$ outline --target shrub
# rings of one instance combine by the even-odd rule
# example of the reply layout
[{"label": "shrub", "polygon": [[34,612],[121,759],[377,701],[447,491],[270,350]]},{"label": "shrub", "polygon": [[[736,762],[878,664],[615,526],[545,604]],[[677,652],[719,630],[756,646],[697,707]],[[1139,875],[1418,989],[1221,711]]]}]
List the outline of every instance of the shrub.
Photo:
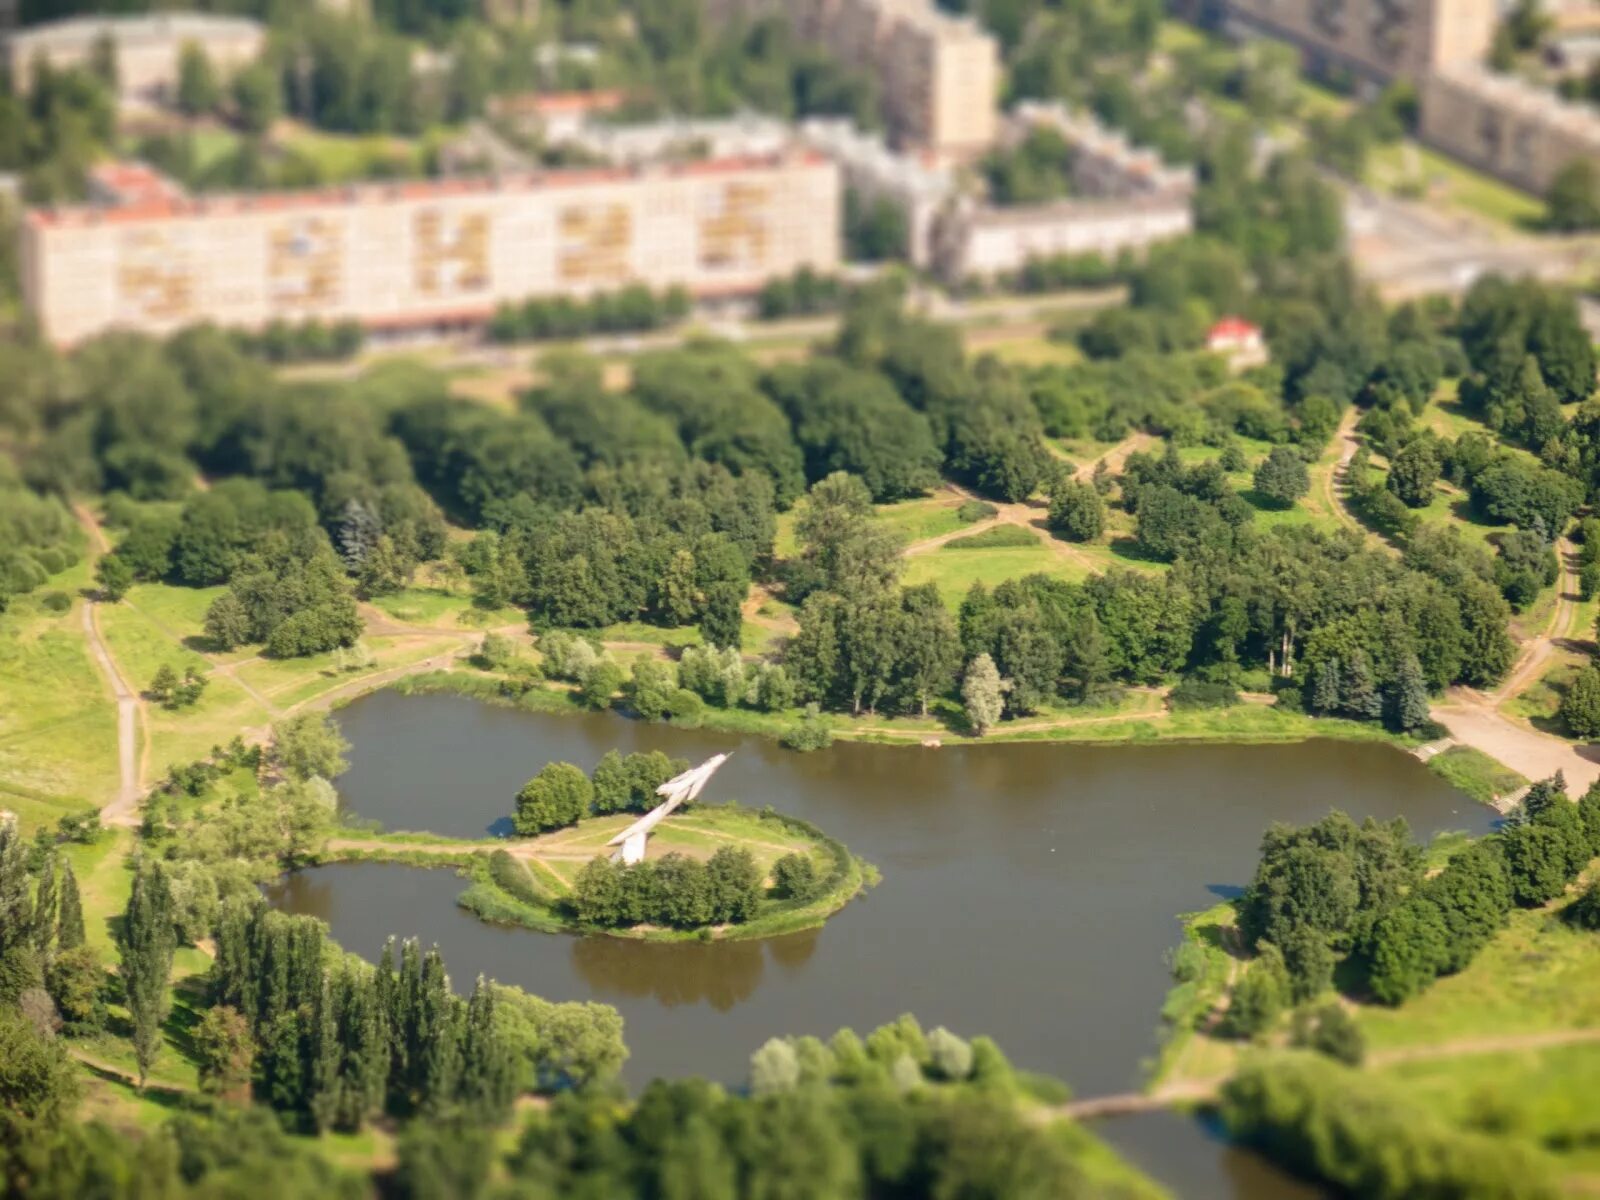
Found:
[{"label": "shrub", "polygon": [[1168,698],[1169,705],[1174,709],[1211,709],[1228,707],[1239,703],[1239,693],[1232,684],[1186,678],[1173,688]]},{"label": "shrub", "polygon": [[1292,1044],[1298,1047],[1310,1049],[1351,1066],[1358,1066],[1364,1058],[1365,1042],[1360,1028],[1343,1006],[1337,1003],[1331,1003],[1314,1010],[1300,1010],[1295,1015],[1291,1038]]},{"label": "shrub", "polygon": [[1038,538],[1027,529],[1011,524],[1003,524],[944,543],[942,550],[967,550],[1013,548],[1028,548],[1038,545]]},{"label": "shrub", "polygon": [[801,719],[787,729],[780,738],[780,744],[788,749],[804,753],[825,749],[832,745],[832,730],[822,719],[815,705],[810,705]]},{"label": "shrub", "polygon": [[964,524],[971,524],[994,517],[998,514],[998,509],[993,505],[984,501],[972,499],[962,502],[956,511],[956,518]]},{"label": "shrub", "polygon": [[70,597],[67,593],[57,590],[53,590],[44,594],[40,601],[46,610],[59,615],[67,612],[71,607],[72,602]]},{"label": "shrub", "polygon": [[780,898],[804,902],[816,895],[819,881],[815,865],[809,855],[791,852],[780,857],[773,865],[773,876],[776,893]]},{"label": "shrub", "polygon": [[1579,928],[1591,931],[1600,931],[1600,879],[1596,879],[1563,911],[1563,917],[1571,924]]}]

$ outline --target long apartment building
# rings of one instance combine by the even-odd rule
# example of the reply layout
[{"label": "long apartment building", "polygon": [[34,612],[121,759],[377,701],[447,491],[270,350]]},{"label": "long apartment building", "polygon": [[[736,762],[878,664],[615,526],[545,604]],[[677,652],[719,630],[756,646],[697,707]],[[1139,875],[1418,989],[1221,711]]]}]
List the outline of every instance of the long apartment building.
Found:
[{"label": "long apartment building", "polygon": [[1451,155],[1527,191],[1543,194],[1564,167],[1580,157],[1600,162],[1600,114],[1591,105],[1565,102],[1555,95],[1509,75],[1496,73],[1477,65],[1464,65],[1426,77],[1421,83],[1420,133],[1424,141]]},{"label": "long apartment building", "polygon": [[825,272],[838,267],[841,193],[838,168],[816,153],[791,150],[779,154],[650,167],[550,172],[514,178],[441,180],[274,194],[191,197],[144,185],[126,189],[110,203],[28,211],[21,231],[21,274],[24,300],[51,341],[68,345],[116,327],[163,334],[200,321],[254,328],[276,321],[355,320],[375,329],[467,326],[487,320],[499,303],[546,295],[582,296],[638,282],[655,288],[682,286],[701,296],[745,294],[804,266]]},{"label": "long apartment building", "polygon": [[227,74],[253,62],[265,47],[266,33],[261,23],[243,18],[194,13],[167,12],[140,16],[82,16],[21,29],[5,39],[5,55],[13,85],[24,92],[30,88],[36,64],[43,63],[57,70],[88,66],[104,44],[113,48],[116,62],[118,90],[124,100],[166,101],[176,93],[183,47],[192,44],[206,54],[212,65]]},{"label": "long apartment building", "polygon": [[946,160],[966,159],[988,147],[996,135],[1001,78],[998,42],[973,19],[941,12],[931,0],[706,0],[709,17],[720,22],[777,17],[787,19],[802,39],[820,45],[841,61],[876,78],[881,91],[886,125],[898,146],[923,148]]},{"label": "long apartment building", "polygon": [[1320,72],[1346,71],[1369,83],[1381,85],[1399,77],[1415,79],[1447,66],[1482,60],[1491,45],[1498,17],[1497,0],[1221,0],[1223,26],[1236,36],[1264,36],[1288,42],[1300,50],[1311,68]]}]

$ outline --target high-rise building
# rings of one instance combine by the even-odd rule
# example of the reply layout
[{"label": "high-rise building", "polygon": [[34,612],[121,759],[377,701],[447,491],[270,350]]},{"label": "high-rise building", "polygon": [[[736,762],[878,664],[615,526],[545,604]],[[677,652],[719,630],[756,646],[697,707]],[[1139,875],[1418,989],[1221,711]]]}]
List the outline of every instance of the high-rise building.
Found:
[{"label": "high-rise building", "polygon": [[190,13],[166,12],[142,16],[89,16],[70,18],[22,29],[5,39],[5,52],[14,88],[24,92],[30,88],[35,64],[42,62],[58,70],[91,65],[102,46],[108,45],[114,50],[118,91],[124,100],[166,101],[176,93],[184,46],[192,44],[205,54],[215,68],[226,73],[253,62],[265,46],[266,32],[258,22],[242,18]]},{"label": "high-rise building", "polygon": [[1289,42],[1301,50],[1312,70],[1349,72],[1368,83],[1382,85],[1396,78],[1417,78],[1447,66],[1480,60],[1489,49],[1498,19],[1497,0],[1222,0],[1223,26],[1238,36],[1265,36]]},{"label": "high-rise building", "polygon": [[943,13],[929,0],[708,0],[707,13],[717,22],[780,17],[789,21],[801,39],[820,45],[841,62],[875,77],[881,90],[885,122],[895,143],[927,150],[946,162],[971,157],[987,148],[996,135],[1001,78],[998,42],[972,18]]}]

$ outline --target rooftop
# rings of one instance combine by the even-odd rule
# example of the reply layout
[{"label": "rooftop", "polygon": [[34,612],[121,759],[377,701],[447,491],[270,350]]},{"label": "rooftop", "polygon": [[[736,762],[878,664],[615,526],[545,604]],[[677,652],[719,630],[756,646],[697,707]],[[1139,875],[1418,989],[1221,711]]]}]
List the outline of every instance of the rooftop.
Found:
[{"label": "rooftop", "polygon": [[12,33],[8,40],[11,53],[24,55],[47,46],[62,49],[79,46],[87,47],[107,36],[121,46],[141,41],[165,41],[177,39],[200,39],[219,36],[264,36],[261,23],[246,18],[197,13],[169,13],[132,16],[79,16],[27,27]]},{"label": "rooftop", "polygon": [[556,189],[650,177],[672,178],[714,175],[789,164],[816,165],[826,161],[819,153],[808,152],[734,156],[664,166],[587,168],[531,172],[497,177],[475,177],[358,185],[297,191],[196,196],[136,190],[129,203],[93,204],[29,209],[25,218],[35,228],[83,228],[106,224],[136,224],[188,217],[215,217],[333,207],[349,207]]}]

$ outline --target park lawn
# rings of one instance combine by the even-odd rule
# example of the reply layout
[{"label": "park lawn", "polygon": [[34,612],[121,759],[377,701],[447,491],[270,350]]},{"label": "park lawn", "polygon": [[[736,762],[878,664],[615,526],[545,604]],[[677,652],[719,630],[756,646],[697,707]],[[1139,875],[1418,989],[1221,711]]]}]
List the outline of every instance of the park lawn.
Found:
[{"label": "park lawn", "polygon": [[348,135],[302,128],[280,141],[282,147],[313,162],[326,182],[334,183],[360,180],[369,177],[376,166],[387,163],[397,164],[406,174],[420,174],[423,166],[422,142],[382,135]]},{"label": "park lawn", "polygon": [[462,646],[461,638],[443,634],[438,637],[373,638],[369,643],[373,659],[371,665],[358,671],[340,670],[338,652],[291,659],[259,658],[239,666],[238,676],[282,709],[295,707],[335,690],[351,686],[376,673],[409,666]]},{"label": "park lawn", "polygon": [[877,506],[875,512],[876,519],[894,532],[902,543],[907,545],[951,533],[963,528],[965,524],[956,514],[963,502],[960,497],[947,493],[941,493],[930,497]]},{"label": "park lawn", "polygon": [[1544,201],[1408,139],[1374,148],[1369,159],[1367,183],[1393,193],[1420,188],[1431,206],[1441,201],[1505,227],[1524,229],[1537,227],[1545,215]]},{"label": "park lawn", "polygon": [[1557,1156],[1566,1168],[1591,1172],[1600,1171],[1600,1111],[1592,1101],[1600,1085],[1600,1044],[1575,1045],[1404,1062],[1374,1068],[1404,1086],[1408,1095],[1452,1124],[1482,1130],[1529,1143]]},{"label": "park lawn", "polygon": [[[0,619],[0,807],[15,812],[26,834],[71,812],[102,805],[115,791],[118,777],[116,711],[112,693],[92,657],[83,630],[83,602],[76,593],[89,582],[89,567],[83,562],[54,577],[33,593],[15,598]],[[43,595],[60,590],[74,597],[68,610],[58,615],[43,607]]]},{"label": "park lawn", "polygon": [[433,586],[412,586],[396,594],[374,598],[372,604],[386,615],[403,624],[441,629],[472,628],[492,628],[500,626],[526,624],[526,613],[514,608],[485,609],[477,606],[469,593]]},{"label": "park lawn", "polygon": [[1363,1005],[1357,1014],[1370,1049],[1380,1050],[1600,1026],[1600,937],[1568,926],[1559,913],[1575,890],[1540,909],[1512,911],[1507,925],[1462,973],[1437,980],[1427,990],[1397,1008]]},{"label": "park lawn", "polygon": [[1074,343],[1046,337],[1030,336],[1016,339],[973,339],[972,349],[979,353],[991,355],[1003,363],[1024,367],[1045,366],[1074,366],[1083,360],[1083,354]]},{"label": "park lawn", "polygon": [[141,692],[147,689],[162,666],[170,666],[181,677],[190,667],[203,674],[210,671],[211,665],[204,655],[184,645],[181,633],[171,627],[162,628],[135,600],[131,603],[102,605],[98,614],[102,634],[129,686]]},{"label": "park lawn", "polygon": [[109,829],[93,844],[65,844],[62,849],[70,861],[78,884],[84,917],[87,944],[108,962],[115,958],[114,923],[125,911],[132,887],[132,876],[127,867],[127,858],[133,847],[134,836],[131,830]]},{"label": "park lawn", "polygon": [[980,582],[991,588],[1003,582],[1035,574],[1042,574],[1071,581],[1080,580],[1090,574],[1086,568],[1065,558],[1040,542],[1031,547],[976,549],[968,550],[945,548],[908,559],[902,581],[908,587],[933,582],[946,606],[956,610],[973,583]]},{"label": "park lawn", "polygon": [[597,630],[583,631],[583,636],[591,636],[604,643],[635,643],[670,648],[703,645],[704,638],[696,626],[665,627],[641,621],[630,621],[617,623]]}]

